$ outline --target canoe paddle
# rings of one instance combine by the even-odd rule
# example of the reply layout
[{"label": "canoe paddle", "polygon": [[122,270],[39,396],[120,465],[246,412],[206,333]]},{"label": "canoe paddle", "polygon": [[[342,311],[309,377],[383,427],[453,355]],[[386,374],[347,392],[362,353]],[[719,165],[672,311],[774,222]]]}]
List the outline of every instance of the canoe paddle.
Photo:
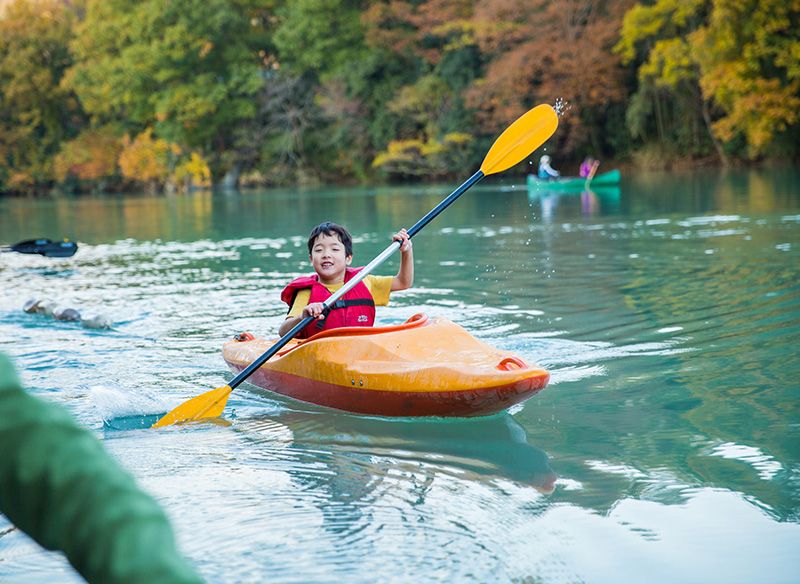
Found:
[{"label": "canoe paddle", "polygon": [[[520,162],[552,136],[558,126],[558,116],[551,106],[543,104],[532,109],[520,117],[499,136],[488,152],[479,170],[423,217],[407,231],[410,239],[414,236],[466,191],[486,176],[504,171]],[[231,392],[316,318],[308,315],[299,322],[264,353],[232,379],[229,383],[188,400],[163,416],[151,427],[156,428],[183,422],[221,416]],[[387,248],[338,290],[323,302],[325,309],[329,308],[397,250],[401,242],[393,241]]]},{"label": "canoe paddle", "polygon": [[77,243],[66,240],[55,242],[49,239],[32,239],[19,242],[15,245],[0,248],[1,252],[15,252],[27,254],[36,254],[48,257],[71,257],[77,252]]}]

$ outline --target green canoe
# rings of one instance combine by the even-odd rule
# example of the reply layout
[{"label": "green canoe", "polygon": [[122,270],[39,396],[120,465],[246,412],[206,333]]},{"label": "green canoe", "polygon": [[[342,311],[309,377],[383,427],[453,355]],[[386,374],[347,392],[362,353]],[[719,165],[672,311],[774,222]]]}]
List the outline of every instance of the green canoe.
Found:
[{"label": "green canoe", "polygon": [[[531,173],[527,178],[528,189],[578,191],[586,189],[586,179],[581,177],[565,177],[552,180],[541,180]],[[618,168],[607,172],[598,174],[594,176],[590,183],[590,188],[616,185],[620,182],[621,174]]]}]

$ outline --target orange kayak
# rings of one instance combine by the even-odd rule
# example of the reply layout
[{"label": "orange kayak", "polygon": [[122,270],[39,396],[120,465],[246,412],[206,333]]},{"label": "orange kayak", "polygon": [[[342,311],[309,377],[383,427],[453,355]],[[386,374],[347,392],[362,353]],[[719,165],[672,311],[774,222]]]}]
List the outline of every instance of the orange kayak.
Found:
[{"label": "orange kayak", "polygon": [[[349,327],[324,331],[304,340],[293,340],[249,377],[249,382],[262,388],[306,402],[355,413],[385,416],[443,416],[462,417],[481,416],[499,412],[534,395],[547,384],[550,374],[538,367],[530,366],[517,356],[496,349],[476,339],[461,327],[444,318],[430,318],[418,313],[401,325],[384,327]],[[257,338],[252,340],[227,342],[223,346],[223,357],[233,371],[238,373],[266,351],[275,342]]]}]

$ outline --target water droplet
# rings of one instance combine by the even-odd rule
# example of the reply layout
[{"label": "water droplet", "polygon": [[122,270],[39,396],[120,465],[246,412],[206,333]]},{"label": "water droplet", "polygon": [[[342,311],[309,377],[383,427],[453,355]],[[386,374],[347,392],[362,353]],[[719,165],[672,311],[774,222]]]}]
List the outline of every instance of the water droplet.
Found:
[{"label": "water droplet", "polygon": [[559,97],[560,98],[556,98],[554,105],[554,109],[559,117],[563,116],[564,114],[572,108],[571,104],[563,98]]}]

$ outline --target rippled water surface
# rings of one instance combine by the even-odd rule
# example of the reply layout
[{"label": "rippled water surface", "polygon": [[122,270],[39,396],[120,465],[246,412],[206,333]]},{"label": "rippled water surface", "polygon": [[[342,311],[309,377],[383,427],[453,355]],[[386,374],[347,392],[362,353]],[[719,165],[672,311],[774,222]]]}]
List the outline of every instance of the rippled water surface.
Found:
[{"label": "rippled water surface", "polygon": [[[161,503],[173,522],[181,549],[206,579],[213,582],[497,582],[800,582],[800,207],[800,174],[795,170],[768,170],[727,174],[641,175],[625,180],[620,189],[594,193],[530,193],[513,178],[486,179],[415,237],[416,285],[379,310],[379,323],[397,323],[417,312],[446,316],[485,341],[547,367],[553,376],[546,390],[506,414],[471,421],[362,418],[276,397],[245,383],[233,393],[222,423],[144,431],[119,422],[163,411],[231,378],[220,355],[220,344],[240,330],[273,336],[285,313],[278,292],[289,279],[309,271],[304,237],[313,225],[328,218],[349,225],[356,239],[355,265],[365,264],[387,246],[392,231],[412,224],[457,185],[244,193],[0,200],[0,240],[7,243],[38,236],[69,237],[81,243],[77,256],[65,261],[10,253],[0,255],[0,350],[11,355],[31,392],[66,406]],[[61,555],[43,551],[0,516],[0,580],[12,582],[77,580]],[[29,298],[42,298],[114,321],[111,330],[94,330],[21,311]],[[396,257],[378,271],[395,273]]]}]

